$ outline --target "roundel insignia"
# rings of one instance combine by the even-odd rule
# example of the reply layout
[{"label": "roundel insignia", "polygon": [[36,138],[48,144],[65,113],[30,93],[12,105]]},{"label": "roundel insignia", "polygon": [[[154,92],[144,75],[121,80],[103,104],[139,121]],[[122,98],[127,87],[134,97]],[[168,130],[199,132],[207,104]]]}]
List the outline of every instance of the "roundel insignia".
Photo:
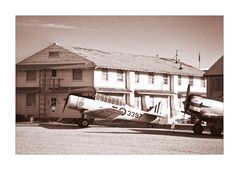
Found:
[{"label": "roundel insignia", "polygon": [[81,99],[78,103],[78,107],[82,107],[84,104],[84,99]]},{"label": "roundel insignia", "polygon": [[121,115],[125,115],[126,114],[126,110],[127,109],[123,108],[118,109],[123,112],[122,113]]}]

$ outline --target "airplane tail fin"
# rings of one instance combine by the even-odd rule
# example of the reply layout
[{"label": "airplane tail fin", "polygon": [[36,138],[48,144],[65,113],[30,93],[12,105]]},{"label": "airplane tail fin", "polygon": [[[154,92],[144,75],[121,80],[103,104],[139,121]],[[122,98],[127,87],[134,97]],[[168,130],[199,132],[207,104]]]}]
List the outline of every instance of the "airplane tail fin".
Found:
[{"label": "airplane tail fin", "polygon": [[163,110],[165,107],[165,102],[161,101],[159,103],[152,108],[149,112],[150,113],[151,113],[158,116],[163,117],[165,117],[164,112],[165,114],[165,110]]}]

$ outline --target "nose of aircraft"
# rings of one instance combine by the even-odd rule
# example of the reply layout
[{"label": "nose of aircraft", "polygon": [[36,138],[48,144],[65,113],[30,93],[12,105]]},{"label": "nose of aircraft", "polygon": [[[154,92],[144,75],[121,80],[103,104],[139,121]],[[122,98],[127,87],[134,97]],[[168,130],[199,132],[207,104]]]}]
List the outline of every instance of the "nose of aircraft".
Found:
[{"label": "nose of aircraft", "polygon": [[67,105],[68,108],[76,109],[77,108],[77,104],[78,100],[79,97],[74,95],[69,95]]}]

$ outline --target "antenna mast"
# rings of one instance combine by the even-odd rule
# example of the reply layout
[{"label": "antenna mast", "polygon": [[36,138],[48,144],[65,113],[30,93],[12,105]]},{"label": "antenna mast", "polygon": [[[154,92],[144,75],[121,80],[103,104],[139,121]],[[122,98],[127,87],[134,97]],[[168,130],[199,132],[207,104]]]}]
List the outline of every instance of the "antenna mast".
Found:
[{"label": "antenna mast", "polygon": [[201,62],[200,50],[199,52],[198,60],[199,64],[199,70],[200,68],[200,60]]}]

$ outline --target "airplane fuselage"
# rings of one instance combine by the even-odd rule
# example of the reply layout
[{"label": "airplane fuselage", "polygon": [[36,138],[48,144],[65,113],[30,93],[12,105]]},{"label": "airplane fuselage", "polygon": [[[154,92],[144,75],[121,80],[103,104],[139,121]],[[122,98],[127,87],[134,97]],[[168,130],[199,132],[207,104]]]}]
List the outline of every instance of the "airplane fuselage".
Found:
[{"label": "airplane fuselage", "polygon": [[192,115],[193,114],[199,117],[206,117],[210,118],[223,117],[224,113],[223,108],[223,103],[221,102],[209,99],[203,97],[198,95],[190,94],[188,98],[188,100],[186,104],[185,111],[190,114]]},{"label": "airplane fuselage", "polygon": [[[126,105],[117,105],[101,101],[91,99],[77,96],[70,95],[68,101],[68,107],[72,109],[76,109],[80,111],[86,111],[88,112],[96,110],[104,109],[109,109],[109,108],[113,109],[108,111],[108,112],[114,112],[114,110],[116,110],[120,111],[120,114],[116,117],[114,119],[128,120],[131,121],[148,122],[151,122],[155,120],[157,117],[153,115],[152,116],[148,115],[145,115],[145,112],[139,109],[131,107],[125,104]],[[100,114],[95,114],[94,117],[97,118],[102,118]],[[107,111],[107,110],[104,110],[104,113],[104,114],[108,114],[106,113]]]}]

